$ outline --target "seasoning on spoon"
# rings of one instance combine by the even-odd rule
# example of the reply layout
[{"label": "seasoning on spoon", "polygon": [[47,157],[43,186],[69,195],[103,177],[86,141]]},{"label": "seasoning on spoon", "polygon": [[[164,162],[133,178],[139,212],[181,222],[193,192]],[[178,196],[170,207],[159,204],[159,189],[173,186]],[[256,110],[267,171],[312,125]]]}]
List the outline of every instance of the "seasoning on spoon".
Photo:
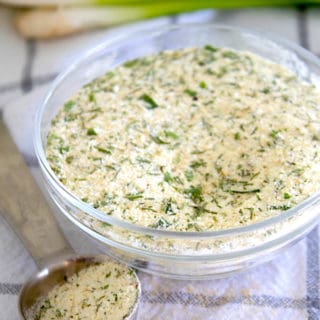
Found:
[{"label": "seasoning on spoon", "polygon": [[127,319],[136,304],[139,294],[139,285],[134,271],[126,267],[115,262],[105,261],[85,268],[69,277],[65,277],[63,283],[57,285],[43,298],[34,306],[35,313],[33,309],[30,314],[35,314],[35,318],[27,318],[35,320],[64,319],[91,320],[109,319],[118,320]]}]

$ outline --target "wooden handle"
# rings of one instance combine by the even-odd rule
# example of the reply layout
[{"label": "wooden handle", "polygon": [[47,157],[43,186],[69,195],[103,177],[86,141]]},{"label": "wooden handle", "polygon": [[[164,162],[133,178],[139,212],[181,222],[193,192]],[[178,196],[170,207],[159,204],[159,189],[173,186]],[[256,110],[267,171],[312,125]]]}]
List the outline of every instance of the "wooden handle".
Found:
[{"label": "wooden handle", "polygon": [[0,116],[0,212],[20,238],[32,256],[39,267],[43,267],[47,261],[58,255],[66,255],[74,252],[62,234],[43,195],[40,190],[7,130]]}]

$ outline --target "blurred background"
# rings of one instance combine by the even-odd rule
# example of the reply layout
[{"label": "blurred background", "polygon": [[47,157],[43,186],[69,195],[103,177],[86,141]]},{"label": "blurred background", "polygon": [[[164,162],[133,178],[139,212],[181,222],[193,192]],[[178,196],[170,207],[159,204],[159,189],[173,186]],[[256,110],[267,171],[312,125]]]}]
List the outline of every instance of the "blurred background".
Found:
[{"label": "blurred background", "polygon": [[[86,49],[102,41],[130,32],[173,24],[194,23],[211,23],[233,25],[269,33],[291,40],[320,56],[320,0],[307,1],[273,0],[186,0],[182,1],[156,0],[14,0],[0,0],[0,110],[10,131],[34,176],[38,179],[39,174],[32,143],[33,118],[36,109],[55,77]],[[320,265],[319,242],[320,236],[318,228],[302,241],[268,264],[227,280],[214,280],[206,283],[182,282],[160,279],[152,276],[140,275],[145,289],[139,319],[253,319],[320,319]],[[8,227],[0,215],[0,320],[17,320],[17,296],[22,283],[36,270],[35,264],[14,233]],[[72,226],[59,215],[58,219],[77,252],[89,252],[90,244],[78,234],[72,232]],[[163,291],[171,298],[164,299]]]},{"label": "blurred background", "polygon": [[306,47],[315,53],[320,55],[320,43],[317,38],[317,32],[320,26],[320,0],[307,1],[275,0],[187,0],[183,1],[153,0],[33,0],[26,1],[20,0],[0,0],[0,72],[0,104],[5,104],[18,95],[26,93],[38,86],[50,82],[68,61],[66,59],[78,54],[81,50],[107,37],[113,37],[120,33],[169,24],[203,22],[236,25],[269,32],[289,39]]}]

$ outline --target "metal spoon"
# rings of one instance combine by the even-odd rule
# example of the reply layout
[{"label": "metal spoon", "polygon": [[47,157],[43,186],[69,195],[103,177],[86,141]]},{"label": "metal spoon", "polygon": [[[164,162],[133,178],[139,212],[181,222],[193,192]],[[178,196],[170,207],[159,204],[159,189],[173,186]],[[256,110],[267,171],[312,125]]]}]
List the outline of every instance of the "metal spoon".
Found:
[{"label": "metal spoon", "polygon": [[[20,293],[19,300],[19,310],[21,319],[29,320],[35,318],[32,310],[32,306],[43,297],[58,283],[64,281],[65,277],[69,277],[74,273],[79,271],[84,268],[108,258],[101,256],[75,256],[75,253],[61,232],[51,212],[49,207],[18,150],[11,138],[3,122],[0,113],[0,212],[5,218],[20,238],[38,266],[41,270],[36,274],[25,284]],[[141,287],[137,277],[139,291],[137,301],[131,312],[125,320],[131,320],[136,319],[138,302],[141,294]]]}]

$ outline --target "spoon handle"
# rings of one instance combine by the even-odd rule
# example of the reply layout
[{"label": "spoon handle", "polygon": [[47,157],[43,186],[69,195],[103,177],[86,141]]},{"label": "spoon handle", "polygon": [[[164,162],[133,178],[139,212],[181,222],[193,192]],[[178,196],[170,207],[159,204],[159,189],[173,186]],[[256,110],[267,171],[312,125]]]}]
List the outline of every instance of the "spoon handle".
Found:
[{"label": "spoon handle", "polygon": [[0,212],[20,238],[34,259],[38,267],[42,267],[49,261],[55,257],[72,254],[73,250],[65,239],[60,230],[43,195],[14,143],[3,122],[0,114]]}]

